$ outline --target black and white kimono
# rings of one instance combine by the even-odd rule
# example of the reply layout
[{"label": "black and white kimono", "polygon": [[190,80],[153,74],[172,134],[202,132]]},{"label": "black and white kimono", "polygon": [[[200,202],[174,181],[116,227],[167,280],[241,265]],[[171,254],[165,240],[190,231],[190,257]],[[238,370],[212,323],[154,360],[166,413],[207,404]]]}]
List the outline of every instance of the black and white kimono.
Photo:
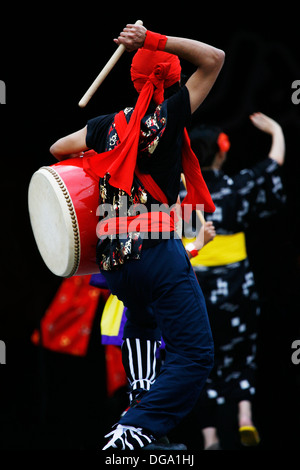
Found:
[{"label": "black and white kimono", "polygon": [[[247,257],[241,261],[229,264],[212,266],[194,265],[195,271],[205,298],[215,345],[215,364],[207,383],[205,392],[200,402],[221,404],[232,398],[236,403],[242,400],[250,400],[255,393],[256,343],[257,332],[256,321],[260,311],[259,300],[255,285],[254,276]],[[249,169],[243,170],[234,177],[229,177],[222,172],[213,170],[203,171],[203,175],[216,207],[214,214],[205,214],[206,221],[213,221],[217,235],[226,235],[244,231],[252,221],[273,215],[284,204],[285,198],[278,164],[271,159],[267,158]],[[186,195],[183,189],[181,197]]]}]

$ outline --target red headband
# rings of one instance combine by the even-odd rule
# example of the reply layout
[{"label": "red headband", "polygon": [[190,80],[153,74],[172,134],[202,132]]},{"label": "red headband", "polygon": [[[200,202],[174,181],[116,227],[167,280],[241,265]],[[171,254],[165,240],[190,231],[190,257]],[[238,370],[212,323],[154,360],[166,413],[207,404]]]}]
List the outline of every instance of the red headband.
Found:
[{"label": "red headband", "polygon": [[131,78],[137,92],[140,93],[148,79],[154,84],[155,88],[153,96],[154,101],[159,104],[163,101],[164,97],[163,93],[165,88],[167,88],[180,81],[181,73],[181,65],[178,57],[172,54],[167,53],[163,51],[155,51],[155,52],[142,48],[137,51],[132,61],[131,70]]}]

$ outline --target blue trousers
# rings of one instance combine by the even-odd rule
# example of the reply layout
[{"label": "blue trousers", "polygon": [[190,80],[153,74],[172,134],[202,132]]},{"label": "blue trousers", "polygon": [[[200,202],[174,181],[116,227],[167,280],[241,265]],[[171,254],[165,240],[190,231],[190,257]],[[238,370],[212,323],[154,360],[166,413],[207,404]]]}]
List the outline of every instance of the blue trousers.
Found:
[{"label": "blue trousers", "polygon": [[199,396],[213,365],[213,342],[204,297],[181,240],[177,239],[170,239],[161,242],[155,246],[142,251],[141,259],[128,261],[119,270],[103,272],[112,293],[118,296],[127,308],[127,320],[124,330],[124,338],[135,338],[159,340],[163,337],[166,347],[166,359],[155,382],[136,407],[130,409],[120,420],[120,424],[144,428],[158,438],[168,433],[191,411]]}]

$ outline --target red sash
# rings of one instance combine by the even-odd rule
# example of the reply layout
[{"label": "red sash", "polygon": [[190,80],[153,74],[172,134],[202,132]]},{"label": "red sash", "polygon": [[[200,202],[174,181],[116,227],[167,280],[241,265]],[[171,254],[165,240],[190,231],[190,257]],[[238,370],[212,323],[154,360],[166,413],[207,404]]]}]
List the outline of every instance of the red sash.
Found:
[{"label": "red sash", "polygon": [[[165,204],[169,204],[167,198],[161,189],[154,180],[150,174],[145,174],[140,172],[137,165],[136,166],[134,172],[144,187],[151,195],[154,199]],[[122,140],[127,128],[127,121],[125,115],[123,111],[120,111],[115,117],[115,127],[120,140]]]},{"label": "red sash", "polygon": [[100,221],[97,226],[96,233],[99,238],[105,236],[117,234],[127,234],[131,232],[156,233],[159,232],[173,232],[175,229],[174,218],[177,216],[173,210],[170,214],[163,212],[149,212],[134,216],[105,218]]}]

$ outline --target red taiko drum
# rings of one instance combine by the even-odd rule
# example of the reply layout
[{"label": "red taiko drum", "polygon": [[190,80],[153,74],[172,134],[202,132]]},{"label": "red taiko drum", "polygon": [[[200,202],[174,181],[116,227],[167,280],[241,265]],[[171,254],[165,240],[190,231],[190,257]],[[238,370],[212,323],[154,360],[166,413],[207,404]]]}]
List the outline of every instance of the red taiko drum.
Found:
[{"label": "red taiko drum", "polygon": [[28,195],[28,203],[30,220],[35,240],[40,253],[47,267],[56,275],[64,277],[70,277],[74,275],[82,275],[99,273],[99,268],[96,263],[96,246],[97,242],[96,227],[99,220],[96,213],[99,202],[99,192],[97,182],[83,170],[83,158],[73,158],[55,164],[51,166],[44,166],[34,173],[29,184]]}]

